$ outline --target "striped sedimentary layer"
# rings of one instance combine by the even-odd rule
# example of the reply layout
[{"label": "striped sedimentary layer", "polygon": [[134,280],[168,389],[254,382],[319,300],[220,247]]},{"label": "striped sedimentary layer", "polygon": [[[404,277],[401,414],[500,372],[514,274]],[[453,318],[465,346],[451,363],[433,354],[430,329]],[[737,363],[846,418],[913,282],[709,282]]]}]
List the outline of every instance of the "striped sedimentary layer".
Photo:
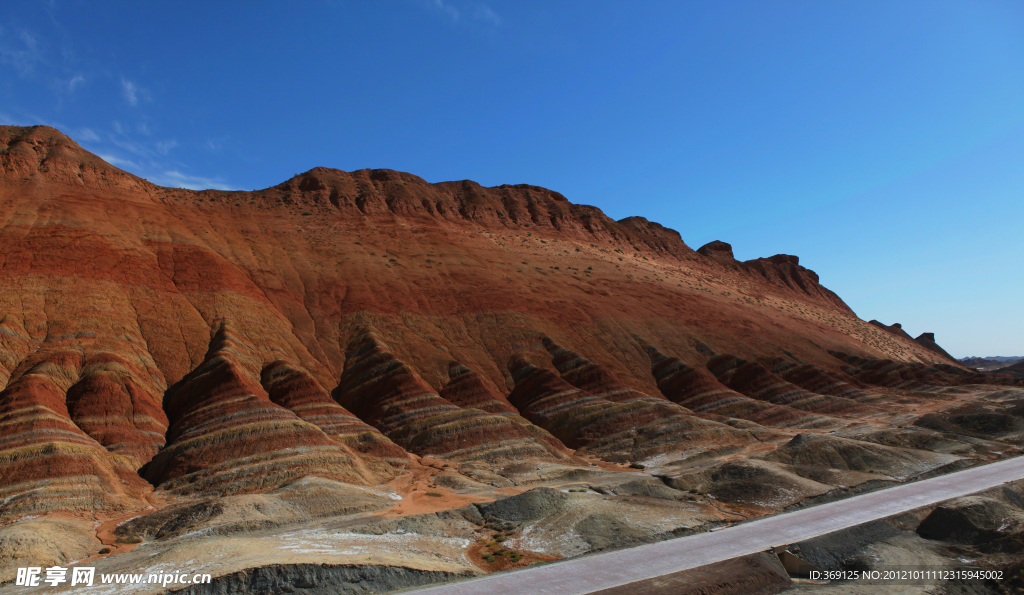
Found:
[{"label": "striped sedimentary layer", "polygon": [[520,424],[528,430],[540,441],[553,450],[570,456],[573,452],[546,430],[532,423],[521,415],[508,401],[506,397],[492,388],[480,374],[457,362],[451,362],[449,366],[449,383],[440,391],[440,396],[461,407],[472,408],[503,416]]},{"label": "striped sedimentary layer", "polygon": [[845,398],[859,402],[876,404],[887,399],[885,395],[857,386],[852,382],[860,383],[855,380],[849,381],[843,378],[841,373],[837,374],[808,363],[797,363],[779,358],[771,367],[772,372],[784,380],[805,389],[815,393]]},{"label": "striped sedimentary layer", "polygon": [[259,381],[259,358],[230,323],[223,322],[214,335],[204,362],[168,391],[165,407],[171,422],[168,434],[168,446],[155,457],[145,470],[145,476],[158,487],[177,493],[209,493],[224,494],[266,491],[303,476],[310,475],[357,484],[373,483],[376,479],[366,471],[357,454],[346,446],[332,439],[314,424],[304,421],[293,412],[271,401]]},{"label": "striped sedimentary layer", "polygon": [[654,403],[664,403],[666,399],[662,395],[653,396],[625,385],[619,378],[602,366],[593,362],[576,352],[562,347],[549,337],[543,337],[542,342],[553,358],[552,363],[563,379],[570,384],[594,396],[614,402],[644,401]]},{"label": "striped sedimentary layer", "polygon": [[784,405],[800,410],[833,415],[854,415],[868,413],[871,409],[853,400],[815,393],[801,388],[778,377],[758,362],[750,361],[727,354],[712,357],[707,363],[707,367],[721,383],[734,390],[752,398],[778,405]]},{"label": "striped sedimentary layer", "polygon": [[847,364],[845,371],[858,381],[868,384],[901,390],[931,392],[937,391],[954,384],[954,380],[935,367],[913,362],[899,362],[887,359],[865,358],[840,352],[830,351],[833,355]]},{"label": "striped sedimentary layer", "polygon": [[440,396],[455,405],[466,408],[472,408],[499,415],[519,415],[518,411],[508,401],[506,397],[498,392],[487,383],[482,376],[461,363],[453,361],[448,365],[449,382],[441,389]]},{"label": "striped sedimentary layer", "polygon": [[136,469],[148,462],[164,446],[168,420],[162,408],[162,390],[142,380],[145,376],[124,358],[110,352],[101,352],[91,356],[84,361],[80,380],[67,391],[67,406],[72,420],[84,431],[110,451],[131,458]]},{"label": "striped sedimentary layer", "polygon": [[[409,459],[408,453],[386,437],[377,429],[367,424],[339,405],[311,374],[300,368],[279,359],[264,368],[261,374],[261,382],[271,401],[293,412],[303,420],[319,427],[325,434],[370,459],[381,459],[381,461],[367,461],[376,471],[395,472],[393,465],[404,465]],[[381,469],[382,465],[391,469]]]},{"label": "striped sedimentary layer", "polygon": [[645,345],[651,360],[651,370],[661,392],[668,399],[692,410],[697,414],[749,420],[762,425],[782,428],[825,429],[846,425],[843,421],[833,417],[813,414],[786,406],[773,404],[748,397],[725,386],[707,369],[690,366],[677,358],[664,355],[653,346]]},{"label": "striped sedimentary layer", "polygon": [[508,399],[531,422],[546,429],[567,445],[581,453],[594,454],[610,460],[629,459],[637,460],[668,452],[710,448],[715,446],[745,444],[756,440],[752,434],[726,425],[689,415],[686,409],[669,402],[655,403],[643,400],[615,403],[573,386],[549,370],[541,368],[518,356],[513,356],[508,366],[516,385]]},{"label": "striped sedimentary layer", "polygon": [[0,394],[0,519],[53,511],[120,509],[141,505],[143,493],[149,488],[135,472],[135,461],[132,457],[111,453],[74,423],[67,408],[67,392],[82,375],[82,354],[71,351],[45,355],[32,367],[12,380]]},{"label": "striped sedimentary layer", "polygon": [[566,459],[566,454],[552,447],[510,416],[487,413],[478,409],[459,407],[436,393],[413,369],[395,356],[373,328],[369,327],[355,334],[348,344],[345,367],[334,395],[340,404],[380,430],[392,440],[407,450],[420,455],[428,455],[460,461],[539,459]]}]

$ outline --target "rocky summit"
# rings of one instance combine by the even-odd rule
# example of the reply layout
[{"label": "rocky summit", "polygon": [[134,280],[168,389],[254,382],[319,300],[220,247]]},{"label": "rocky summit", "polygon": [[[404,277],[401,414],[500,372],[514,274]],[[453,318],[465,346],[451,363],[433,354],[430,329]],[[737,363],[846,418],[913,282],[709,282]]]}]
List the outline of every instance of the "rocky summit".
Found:
[{"label": "rocky summit", "polygon": [[87,561],[100,569],[176,567],[188,562],[215,576],[209,594],[256,581],[273,591],[310,583],[355,584],[381,591],[449,580],[699,531],[819,499],[963,468],[1016,453],[1024,437],[1024,380],[1016,366],[992,374],[965,367],[948,356],[929,332],[915,339],[896,326],[864,321],[791,254],[738,262],[724,241],[692,250],[675,231],[637,216],[618,221],[545,188],[521,184],[487,188],[470,181],[429,183],[414,175],[388,170],[313,169],[273,187],[251,192],[163,188],[112,166],[51,127],[2,127],[0,139],[0,581],[10,581],[15,568]]}]

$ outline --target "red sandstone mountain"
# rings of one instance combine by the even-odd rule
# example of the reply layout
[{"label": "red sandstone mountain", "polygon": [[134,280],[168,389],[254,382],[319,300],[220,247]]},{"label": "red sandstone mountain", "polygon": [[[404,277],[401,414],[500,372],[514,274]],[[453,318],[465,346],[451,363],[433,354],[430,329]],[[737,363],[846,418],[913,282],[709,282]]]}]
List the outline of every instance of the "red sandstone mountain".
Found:
[{"label": "red sandstone mountain", "polygon": [[[865,384],[921,387],[961,383],[970,374],[924,346],[862,321],[810,271],[788,254],[739,263],[721,241],[694,251],[672,230],[638,217],[614,221],[595,208],[572,203],[556,192],[525,184],[487,188],[469,181],[430,184],[414,175],[386,170],[340,171],[318,167],[271,188],[253,192],[192,191],[159,187],[107,164],[51,127],[0,127],[0,519],[49,510],[141,507],[149,487],[180,494],[263,492],[309,473],[354,484],[378,482],[401,472],[412,453],[460,461],[533,459],[570,460],[572,447],[619,460],[653,456],[684,444],[743,446],[781,426],[831,427],[879,410]],[[803,362],[800,369],[765,367],[758,358]],[[733,355],[707,363],[699,344]],[[65,497],[72,484],[88,487],[73,504]],[[672,355],[648,354],[648,343]]]}]

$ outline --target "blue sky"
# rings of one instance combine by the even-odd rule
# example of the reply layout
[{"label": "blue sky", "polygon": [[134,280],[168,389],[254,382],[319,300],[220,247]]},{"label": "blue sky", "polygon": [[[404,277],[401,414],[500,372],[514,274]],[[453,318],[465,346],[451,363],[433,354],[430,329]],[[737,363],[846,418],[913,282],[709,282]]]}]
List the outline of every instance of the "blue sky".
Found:
[{"label": "blue sky", "polygon": [[0,15],[0,123],[53,125],[119,167],[164,185],[254,190],[314,167],[403,169],[433,182],[469,178],[486,185],[528,183],[556,189],[574,202],[596,205],[615,218],[641,215],[678,230],[692,248],[716,239],[731,242],[739,259],[794,253],[863,318],[901,323],[913,335],[930,330],[953,355],[1024,355],[1024,3],[1014,1],[696,1],[646,2],[455,0],[171,3],[6,0]]}]

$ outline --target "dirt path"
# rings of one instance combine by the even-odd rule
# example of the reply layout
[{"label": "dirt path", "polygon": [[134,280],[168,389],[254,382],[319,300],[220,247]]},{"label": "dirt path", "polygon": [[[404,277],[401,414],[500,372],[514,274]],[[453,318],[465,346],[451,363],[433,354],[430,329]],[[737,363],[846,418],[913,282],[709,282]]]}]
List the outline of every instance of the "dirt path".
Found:
[{"label": "dirt path", "polygon": [[471,494],[459,494],[450,489],[434,485],[432,479],[445,471],[458,469],[453,464],[428,457],[422,457],[408,467],[406,472],[386,484],[403,498],[395,506],[373,514],[389,518],[428,513],[462,507],[472,503],[491,502],[496,498]]}]

